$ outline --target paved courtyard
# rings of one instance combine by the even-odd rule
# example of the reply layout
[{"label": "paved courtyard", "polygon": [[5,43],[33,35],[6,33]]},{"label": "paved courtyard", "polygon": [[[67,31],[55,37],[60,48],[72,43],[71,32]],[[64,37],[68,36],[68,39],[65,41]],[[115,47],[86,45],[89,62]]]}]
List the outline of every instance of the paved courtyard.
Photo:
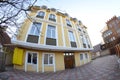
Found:
[{"label": "paved courtyard", "polygon": [[0,73],[1,76],[6,76],[10,77],[6,80],[120,80],[120,69],[118,69],[117,60],[116,62],[116,58],[113,54],[112,56],[110,55],[108,56],[107,56],[96,59],[89,63],[80,67],[74,68],[75,69],[70,69],[62,71],[54,72],[56,73],[52,72],[40,73],[31,72],[27,72],[16,70],[11,70],[4,72]]}]

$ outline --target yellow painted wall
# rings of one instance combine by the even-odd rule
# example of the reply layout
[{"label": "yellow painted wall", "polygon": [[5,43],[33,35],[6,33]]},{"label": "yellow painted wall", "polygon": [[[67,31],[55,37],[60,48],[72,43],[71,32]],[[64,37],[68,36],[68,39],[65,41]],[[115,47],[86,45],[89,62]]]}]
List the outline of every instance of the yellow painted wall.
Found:
[{"label": "yellow painted wall", "polygon": [[[75,54],[74,52],[75,59],[75,63],[76,67],[79,66],[83,65],[91,61],[91,54],[88,52],[76,52]],[[87,53],[89,58],[87,59],[80,60],[80,54],[82,54],[83,53]]]},{"label": "yellow painted wall", "polygon": [[45,65],[44,67],[44,71],[47,72],[52,71],[53,73],[54,70],[54,66],[52,65],[53,66],[49,65],[51,66]]},{"label": "yellow painted wall", "polygon": [[60,27],[63,27],[59,25],[57,26],[58,36],[58,46],[63,46],[62,35],[62,28]]},{"label": "yellow painted wall", "polygon": [[56,67],[56,71],[63,70],[65,69],[64,65],[65,67],[64,62],[64,57],[63,53],[57,52],[59,53],[55,53],[55,61]]},{"label": "yellow painted wall", "polygon": [[70,44],[68,31],[66,27],[64,27],[64,33],[65,39],[64,37],[65,41],[66,47],[70,47]]},{"label": "yellow painted wall", "polygon": [[21,41],[25,41],[26,36],[31,24],[33,23],[31,21],[27,19],[27,21],[26,19],[24,24],[23,24],[17,37],[19,41],[20,40]]},{"label": "yellow painted wall", "polygon": [[[38,64],[39,72],[42,72],[42,68],[43,70],[42,65],[42,57],[43,53],[54,53],[55,57],[55,63],[56,71],[65,70],[64,57],[63,53],[64,54],[65,53],[59,52],[47,52],[37,51],[29,50],[25,50],[23,61],[23,65],[19,66],[20,65],[14,65],[14,68],[17,69],[24,70],[25,68],[25,59],[26,51],[38,52]],[[82,65],[85,64],[85,60],[80,61],[80,53],[86,53],[88,52],[76,52],[74,53],[75,63],[76,68],[77,67]],[[32,71],[36,72],[37,70],[37,66],[29,64],[27,64],[27,71]],[[44,65],[44,70],[45,72],[50,71],[52,71],[53,73],[54,69],[54,66],[52,65]],[[90,60],[86,59],[86,63],[89,63],[87,62],[91,61],[91,55],[89,52],[88,54],[90,59],[88,59]]]},{"label": "yellow painted wall", "polygon": [[75,54],[74,52],[75,61],[75,65],[76,67],[80,66],[80,55],[77,51]]},{"label": "yellow painted wall", "polygon": [[44,41],[46,34],[45,35],[46,31],[47,24],[45,23],[41,24],[44,26],[41,27],[43,27],[41,31],[40,42],[40,44],[44,44],[45,42],[44,43],[45,39]]},{"label": "yellow painted wall", "polygon": [[42,53],[43,52],[39,51],[38,58],[38,63],[39,67],[38,65],[39,69],[39,72],[42,72]]},{"label": "yellow painted wall", "polygon": [[35,65],[27,64],[27,71],[32,71],[37,72],[37,65]]}]

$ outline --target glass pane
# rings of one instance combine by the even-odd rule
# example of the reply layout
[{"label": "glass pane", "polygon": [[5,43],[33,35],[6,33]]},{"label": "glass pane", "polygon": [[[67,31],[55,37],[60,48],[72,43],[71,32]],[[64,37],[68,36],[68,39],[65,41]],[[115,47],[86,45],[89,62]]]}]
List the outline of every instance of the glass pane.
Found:
[{"label": "glass pane", "polygon": [[56,36],[55,31],[55,27],[50,25],[48,25],[47,33],[47,37],[50,38],[55,38]]},{"label": "glass pane", "polygon": [[47,37],[50,38],[51,38],[51,31],[50,27],[48,27],[47,32]]},{"label": "glass pane", "polygon": [[32,56],[29,52],[28,54],[28,58],[27,62],[30,63],[31,63],[31,58]]},{"label": "glass pane", "polygon": [[73,32],[69,31],[69,35],[70,41],[74,41],[73,42],[75,41],[74,37]]},{"label": "glass pane", "polygon": [[53,54],[49,54],[49,64],[53,64]]},{"label": "glass pane", "polygon": [[85,54],[85,57],[88,58],[87,54]]},{"label": "glass pane", "polygon": [[48,54],[44,54],[44,64],[48,64]]},{"label": "glass pane", "polygon": [[35,26],[36,30],[35,28],[35,35],[39,35],[40,33],[41,23],[36,23]]},{"label": "glass pane", "polygon": [[34,34],[35,28],[34,24],[33,24],[30,31],[30,34]]},{"label": "glass pane", "polygon": [[80,54],[80,60],[83,60],[83,54]]},{"label": "glass pane", "polygon": [[32,60],[33,64],[37,64],[37,54],[35,52],[33,55],[33,59]]},{"label": "glass pane", "polygon": [[52,29],[52,38],[55,38],[55,31],[56,30]]}]

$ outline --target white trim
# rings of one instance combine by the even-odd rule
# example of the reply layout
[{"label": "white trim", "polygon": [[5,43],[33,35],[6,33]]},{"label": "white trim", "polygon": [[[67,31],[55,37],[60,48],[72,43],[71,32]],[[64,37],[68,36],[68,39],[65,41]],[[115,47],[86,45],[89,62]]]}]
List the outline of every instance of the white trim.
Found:
[{"label": "white trim", "polygon": [[54,72],[56,72],[56,68],[55,59],[55,54],[53,54],[54,58],[53,57],[54,62],[53,60],[54,66]]},{"label": "white trim", "polygon": [[[25,42],[27,42],[27,38],[29,34],[31,29],[34,22],[38,22],[36,21],[32,21],[30,25],[25,38]],[[37,23],[41,23],[40,30],[39,38],[38,39],[38,43],[35,44],[40,44],[41,33],[42,31],[43,26],[43,22],[39,22]]]},{"label": "white trim", "polygon": [[25,73],[27,70],[27,62],[28,58],[27,57],[28,53],[24,53],[26,54],[25,57]]},{"label": "white trim", "polygon": [[42,53],[42,72],[44,72],[44,53]]},{"label": "white trim", "polygon": [[[55,27],[55,31],[56,35],[55,36],[56,42],[56,46],[58,46],[58,30],[56,29],[58,29],[56,25],[51,24],[47,24],[46,28],[44,42],[45,40],[44,45],[46,45],[47,32],[48,26],[49,25],[54,26]],[[51,46],[52,46],[52,45],[51,44]]]},{"label": "white trim", "polygon": [[45,13],[43,18],[39,18],[42,19],[45,19],[46,13],[44,10],[41,10],[37,11],[36,15],[34,17],[38,18],[39,17],[36,17],[39,12],[41,11]]},{"label": "white trim", "polygon": [[[23,41],[15,40],[11,40],[11,43],[13,44],[9,44],[11,45],[19,46],[25,48],[33,49],[38,50],[46,50],[50,51],[48,50],[53,51],[89,51],[94,49],[92,48],[75,48],[71,47],[73,48],[69,47],[62,47],[58,46],[60,47],[57,46],[45,45],[40,44],[28,43]],[[8,46],[9,46],[9,45],[8,45]]]},{"label": "white trim", "polygon": [[46,39],[47,35],[48,23],[45,24],[47,25],[43,27],[47,27],[46,28],[44,35],[45,36],[44,39],[44,45],[46,45]]},{"label": "white trim", "polygon": [[62,34],[63,46],[65,47],[66,46],[65,43],[65,38],[64,33],[64,29],[62,17],[61,15],[61,17],[60,18],[61,22],[62,27],[61,25],[62,30]]},{"label": "white trim", "polygon": [[[74,24],[75,28],[76,38],[77,36],[79,48],[81,47],[80,40],[80,39],[78,35],[79,34],[78,31],[78,26]],[[77,45],[77,47],[78,47],[78,46]]]},{"label": "white trim", "polygon": [[[73,33],[73,37],[75,41],[73,42],[76,42],[76,39],[74,32],[75,31],[68,30],[68,35],[69,39],[70,47],[72,47],[70,41],[71,43],[69,32],[72,32]],[[77,42],[76,45],[78,48],[77,44]]]},{"label": "white trim", "polygon": [[57,27],[59,26],[55,26],[56,28],[56,46],[58,46],[58,28]]},{"label": "white trim", "polygon": [[39,72],[39,55],[37,51],[37,72]]},{"label": "white trim", "polygon": [[[44,67],[47,66],[53,66],[54,68],[54,72],[56,72],[55,59],[55,54],[53,53],[44,52],[42,55],[42,72],[44,72]],[[46,54],[52,54],[53,56],[53,64],[44,64],[44,55]]]},{"label": "white trim", "polygon": [[26,34],[25,38],[25,42],[27,42],[27,40],[28,34],[29,34],[32,27],[33,22],[31,22]]},{"label": "white trim", "polygon": [[[56,13],[51,13],[51,12],[47,15],[49,15],[47,20],[49,21],[52,22],[57,23],[57,17]],[[49,20],[50,14],[51,14],[55,15],[55,19],[56,21],[55,22],[50,20]]]},{"label": "white trim", "polygon": [[[32,51],[26,51],[26,55],[25,64],[25,71],[27,71],[27,66],[30,65],[34,66],[35,65],[36,67],[36,72],[39,72],[39,66],[38,62],[39,64],[38,60],[39,62],[38,57],[38,52]],[[27,62],[28,58],[28,53],[36,53],[37,55],[37,64],[33,64]]]}]

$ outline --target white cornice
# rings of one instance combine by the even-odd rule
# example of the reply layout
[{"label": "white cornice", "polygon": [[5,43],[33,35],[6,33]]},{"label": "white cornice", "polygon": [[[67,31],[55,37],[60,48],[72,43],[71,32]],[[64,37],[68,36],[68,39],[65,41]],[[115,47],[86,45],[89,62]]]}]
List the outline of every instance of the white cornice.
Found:
[{"label": "white cornice", "polygon": [[60,47],[47,45],[38,44],[25,42],[23,41],[15,40],[11,40],[11,43],[18,47],[21,47],[30,49],[41,50],[54,51],[59,51],[70,52],[75,51],[73,52],[84,51],[90,51],[94,48],[78,48],[64,47]]}]

